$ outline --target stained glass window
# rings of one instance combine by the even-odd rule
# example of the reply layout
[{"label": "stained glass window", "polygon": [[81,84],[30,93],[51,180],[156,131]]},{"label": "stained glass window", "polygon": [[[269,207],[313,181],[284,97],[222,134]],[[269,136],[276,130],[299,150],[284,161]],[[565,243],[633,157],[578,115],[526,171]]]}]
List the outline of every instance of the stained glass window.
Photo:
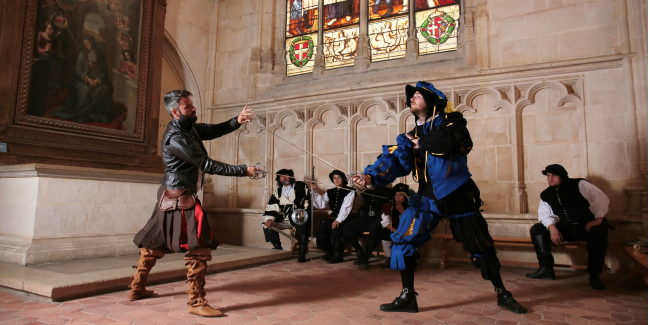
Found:
[{"label": "stained glass window", "polygon": [[323,45],[326,65],[326,69],[329,69],[353,65],[357,50],[359,31],[359,0],[323,0],[323,13],[324,17],[323,22]]},{"label": "stained glass window", "polygon": [[340,29],[324,32],[323,36],[324,40],[324,52],[326,65],[326,69],[330,69],[335,68],[353,65],[357,52],[359,28],[358,26],[350,28]]},{"label": "stained glass window", "polygon": [[286,46],[287,54],[287,76],[309,73],[313,70],[314,61],[314,57],[316,50],[318,31],[318,0],[287,0]]},{"label": "stained glass window", "polygon": [[[287,0],[286,42],[287,76],[312,73],[317,46],[322,43],[326,69],[330,69],[354,65],[360,35],[360,0]],[[460,0],[415,0],[415,8],[409,8],[409,0],[368,0],[368,36],[370,44],[372,62],[401,58],[406,57],[406,45],[410,24],[409,11],[415,11],[415,29],[418,41],[419,54],[423,55],[457,50],[460,12]],[[318,39],[319,27],[323,29],[322,40]],[[318,11],[319,1],[322,1],[322,12]]]},{"label": "stained glass window", "polygon": [[368,35],[370,40],[372,62],[404,57],[406,53],[406,41],[408,37],[409,19],[408,20],[409,4],[409,0],[369,0],[368,19]]},{"label": "stained glass window", "polygon": [[456,50],[458,43],[458,28],[460,12],[459,0],[416,0],[416,24],[420,55],[450,51]]}]

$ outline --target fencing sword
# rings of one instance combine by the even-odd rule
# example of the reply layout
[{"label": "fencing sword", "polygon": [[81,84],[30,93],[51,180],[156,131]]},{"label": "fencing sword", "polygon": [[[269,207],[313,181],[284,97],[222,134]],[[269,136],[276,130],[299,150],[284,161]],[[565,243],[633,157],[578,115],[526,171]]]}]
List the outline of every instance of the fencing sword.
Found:
[{"label": "fencing sword", "polygon": [[[264,167],[260,162],[253,166],[259,169],[254,172],[253,176],[248,177],[254,179],[264,179],[267,174],[278,176],[285,176],[294,180],[309,183],[315,184],[322,185],[328,189],[335,188],[339,186],[332,186],[332,184],[318,182],[311,180],[294,177],[284,174],[279,174],[277,173],[273,174],[266,171]],[[388,199],[387,197],[366,193],[356,188],[354,188],[359,194],[376,197],[384,199]]]},{"label": "fencing sword", "polygon": [[[252,122],[264,130],[281,139],[293,146],[299,149],[309,155],[317,159],[333,168],[337,170],[343,170],[336,166],[326,161],[295,144],[294,144],[285,138],[269,130],[265,127],[259,123],[253,120],[250,121]],[[350,174],[346,173],[345,172],[346,176],[351,176]]]},{"label": "fencing sword", "polygon": [[[250,121],[262,129],[288,143],[294,147],[315,158],[328,165],[336,170],[343,170],[312,153],[301,147],[293,143],[287,139],[269,130],[264,126],[257,122],[251,119]],[[361,195],[367,188],[362,187],[357,184],[352,180],[354,175],[364,174],[360,172],[354,172],[350,173],[342,172],[352,181],[352,187]],[[368,195],[375,196],[377,195],[365,194]],[[306,181],[305,179],[301,181]]]}]

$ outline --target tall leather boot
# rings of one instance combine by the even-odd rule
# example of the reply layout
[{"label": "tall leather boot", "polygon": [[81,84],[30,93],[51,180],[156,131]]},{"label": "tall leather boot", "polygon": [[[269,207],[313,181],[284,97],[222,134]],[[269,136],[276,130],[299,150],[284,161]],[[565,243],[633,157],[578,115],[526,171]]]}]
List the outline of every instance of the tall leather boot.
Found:
[{"label": "tall leather boot", "polygon": [[154,291],[145,289],[147,278],[152,268],[156,263],[157,259],[164,257],[165,253],[158,249],[150,250],[145,248],[141,248],[139,261],[137,266],[133,266],[136,270],[134,277],[129,287],[131,290],[128,295],[128,299],[132,301],[149,297],[153,295]]},{"label": "tall leather boot", "polygon": [[418,313],[418,306],[416,298],[417,294],[411,286],[410,288],[404,288],[400,296],[396,298],[392,303],[387,304],[383,304],[380,306],[380,310],[386,312],[401,312]]},{"label": "tall leather boot", "polygon": [[362,258],[359,258],[358,263],[359,268],[363,270],[367,270],[369,267],[368,262],[369,258],[372,254],[377,245],[379,239],[375,238],[368,238],[368,239],[366,244],[365,253]]},{"label": "tall leather boot", "polygon": [[308,242],[309,240],[307,235],[301,235],[299,238],[298,242],[300,246],[299,249],[297,263],[302,263],[306,262],[306,255],[308,251]]},{"label": "tall leather boot", "polygon": [[184,258],[188,267],[187,280],[190,289],[186,291],[189,295],[188,309],[188,313],[204,317],[218,317],[224,315],[220,311],[215,309],[208,305],[208,302],[205,297],[206,293],[204,289],[205,283],[205,277],[207,270],[207,262],[212,259],[211,253],[211,249],[207,248],[201,248],[190,251]]},{"label": "tall leather boot", "polygon": [[589,276],[589,282],[591,287],[598,290],[605,290],[605,286],[600,277],[601,272],[602,273],[605,260],[608,243],[608,228],[603,225],[592,227],[590,232],[587,235],[588,268]]},{"label": "tall leather boot", "polygon": [[333,252],[332,257],[326,262],[329,264],[333,264],[340,263],[344,261],[343,258],[345,246],[344,240],[341,238],[334,238],[333,245]]},{"label": "tall leather boot", "polygon": [[317,238],[316,243],[317,243],[317,247],[324,251],[326,253],[320,258],[323,260],[328,261],[333,255],[332,248],[332,244],[330,243],[330,239],[329,237],[327,238]]},{"label": "tall leather boot", "polygon": [[536,235],[531,237],[532,242],[537,254],[538,262],[540,267],[535,273],[527,274],[526,273],[526,277],[533,279],[544,279],[555,280],[555,274],[553,268],[554,263],[554,259],[551,253],[551,244],[550,240],[546,238],[542,235]]},{"label": "tall leather boot", "polygon": [[358,238],[356,237],[350,237],[345,240],[355,249],[357,256],[357,257],[354,263],[353,261],[353,265],[358,265],[360,260],[365,257],[364,256],[365,254],[363,249],[359,243]]}]

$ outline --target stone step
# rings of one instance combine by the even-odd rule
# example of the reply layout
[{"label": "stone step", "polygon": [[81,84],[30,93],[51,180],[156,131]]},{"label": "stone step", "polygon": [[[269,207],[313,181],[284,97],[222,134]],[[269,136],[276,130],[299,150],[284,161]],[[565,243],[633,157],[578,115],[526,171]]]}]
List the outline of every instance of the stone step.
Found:
[{"label": "stone step", "polygon": [[[62,301],[127,289],[135,272],[132,266],[137,264],[139,255],[128,255],[124,256],[62,262],[56,263],[25,266],[0,262],[0,286],[24,292],[41,296],[53,301]],[[271,249],[221,245],[217,250],[213,251],[213,259],[208,264],[208,274],[229,270],[244,268],[292,258],[292,253],[287,250],[280,251]],[[181,280],[186,277],[187,270],[183,253],[176,254],[168,254],[157,262],[149,275],[148,284],[154,284]]]}]

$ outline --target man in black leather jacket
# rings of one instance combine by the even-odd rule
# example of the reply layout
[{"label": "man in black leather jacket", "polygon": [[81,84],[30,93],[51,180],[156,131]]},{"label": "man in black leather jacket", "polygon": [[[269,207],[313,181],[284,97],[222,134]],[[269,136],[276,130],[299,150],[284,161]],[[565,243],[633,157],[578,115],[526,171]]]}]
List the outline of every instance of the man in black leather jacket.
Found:
[{"label": "man in black leather jacket", "polygon": [[157,260],[167,253],[178,252],[189,252],[185,257],[188,267],[187,281],[190,285],[188,308],[189,313],[207,317],[222,316],[221,312],[209,306],[205,297],[205,274],[207,270],[207,262],[212,259],[211,253],[218,245],[208,224],[207,218],[196,195],[197,191],[202,187],[204,173],[228,176],[252,176],[258,169],[252,166],[241,165],[235,166],[212,160],[201,141],[211,140],[230,133],[251,120],[252,110],[245,107],[237,117],[219,124],[207,124],[197,123],[196,109],[193,105],[190,91],[180,89],[167,93],[164,98],[165,107],[173,119],[168,125],[163,137],[161,151],[165,171],[157,197],[159,202],[154,209],[152,216],[143,229],[135,235],[134,242],[141,249],[140,258],[134,278],[131,284],[130,300],[142,299],[153,295],[153,291],[145,289],[147,276]]}]

